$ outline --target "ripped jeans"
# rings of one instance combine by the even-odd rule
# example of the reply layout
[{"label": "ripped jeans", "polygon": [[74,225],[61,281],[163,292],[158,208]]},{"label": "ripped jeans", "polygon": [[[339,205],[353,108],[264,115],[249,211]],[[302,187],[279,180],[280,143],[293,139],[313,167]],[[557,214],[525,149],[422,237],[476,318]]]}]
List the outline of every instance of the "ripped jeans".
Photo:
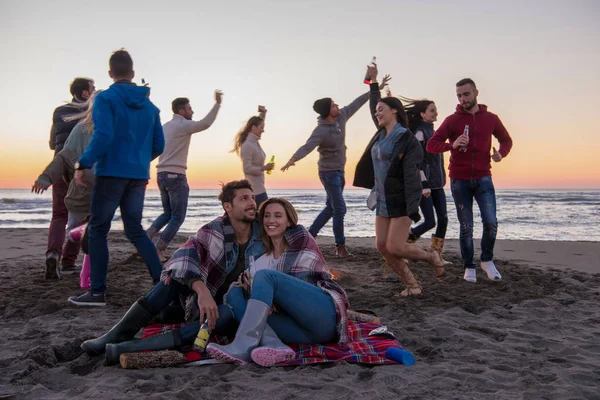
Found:
[{"label": "ripped jeans", "polygon": [[481,242],[481,261],[491,261],[493,258],[493,252],[497,233],[496,204],[495,191],[491,176],[487,176],[482,178],[474,180],[465,180],[451,179],[451,189],[456,208],[458,218],[460,225],[460,244],[461,254],[465,268],[476,268],[473,260],[474,256],[473,235],[473,199],[475,199],[479,207],[483,225],[483,230]]}]

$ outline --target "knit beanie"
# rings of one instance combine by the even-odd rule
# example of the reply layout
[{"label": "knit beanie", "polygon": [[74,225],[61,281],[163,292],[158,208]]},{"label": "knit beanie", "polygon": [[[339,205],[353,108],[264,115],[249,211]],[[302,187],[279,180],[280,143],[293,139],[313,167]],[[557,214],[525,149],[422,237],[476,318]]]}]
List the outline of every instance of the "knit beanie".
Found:
[{"label": "knit beanie", "polygon": [[317,113],[324,119],[328,117],[330,113],[332,103],[332,99],[330,98],[322,98],[320,99],[315,101],[313,105],[313,110]]}]

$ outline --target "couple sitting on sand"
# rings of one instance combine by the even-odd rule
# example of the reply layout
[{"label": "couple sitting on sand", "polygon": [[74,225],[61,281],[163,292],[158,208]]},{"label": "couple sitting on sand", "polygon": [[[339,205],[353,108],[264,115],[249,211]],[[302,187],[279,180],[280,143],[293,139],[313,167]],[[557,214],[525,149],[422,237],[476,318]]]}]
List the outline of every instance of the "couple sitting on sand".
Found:
[{"label": "couple sitting on sand", "polygon": [[[250,183],[246,179],[225,184],[219,198],[226,213],[203,227],[174,253],[170,261],[166,263],[159,283],[144,297],[135,302],[122,319],[107,333],[99,338],[85,341],[81,346],[90,356],[105,353],[108,366],[118,363],[120,354],[145,350],[175,349],[193,342],[204,320],[215,333],[225,335],[236,331],[234,341],[228,345],[209,344],[206,351],[215,359],[242,364],[252,361],[264,367],[295,358],[295,352],[283,343],[306,344],[345,343],[347,339],[348,300],[345,292],[332,278],[326,267],[326,262],[315,240],[304,227],[297,225],[298,217],[294,207],[284,198],[271,198],[261,205],[257,219],[255,197]],[[185,317],[187,326],[142,340],[134,340],[134,336],[173,302],[185,298]]]}]

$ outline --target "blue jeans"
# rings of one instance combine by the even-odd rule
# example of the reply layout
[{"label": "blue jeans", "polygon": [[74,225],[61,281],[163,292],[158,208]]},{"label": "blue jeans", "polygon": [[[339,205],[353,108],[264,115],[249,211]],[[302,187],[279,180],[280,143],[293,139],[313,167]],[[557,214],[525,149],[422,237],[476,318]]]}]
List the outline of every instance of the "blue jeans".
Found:
[{"label": "blue jeans", "polygon": [[255,200],[257,209],[258,210],[261,203],[265,202],[268,198],[268,196],[266,192],[258,194],[255,196]]},{"label": "blue jeans", "polygon": [[148,181],[144,179],[131,179],[111,177],[96,177],[92,192],[90,211],[91,215],[88,230],[89,241],[88,246],[91,264],[91,292],[95,294],[105,293],[106,289],[106,279],[108,270],[109,256],[107,237],[116,209],[120,208],[125,234],[128,239],[135,247],[147,266],[154,283],[159,282],[162,266],[155,247],[147,235],[141,224],[146,186]]},{"label": "blue jeans", "polygon": [[165,250],[170,242],[172,241],[185,219],[187,210],[190,189],[187,182],[186,175],[167,172],[158,172],[157,177],[158,185],[160,192],[164,212],[155,220],[149,229],[157,234],[166,224],[167,226],[161,234],[157,244],[157,249],[161,251]]},{"label": "blue jeans", "polygon": [[[259,270],[253,278],[251,299],[263,302],[269,306],[276,305],[279,312],[271,314],[268,318],[268,323],[283,343],[296,344],[322,344],[335,342],[337,337],[337,312],[333,300],[329,294],[320,288],[307,282],[281,272],[270,270]],[[242,288],[236,287],[231,289],[227,295],[227,304],[232,308],[236,321],[241,321],[246,311],[247,301]]]},{"label": "blue jeans", "polygon": [[434,209],[437,216],[437,228],[435,234],[436,237],[441,238],[445,238],[448,223],[447,210],[447,202],[445,193],[443,188],[431,190],[431,194],[428,198],[421,196],[420,207],[425,221],[411,229],[411,231],[415,236],[419,237],[436,226],[436,220],[434,216]]},{"label": "blue jeans", "polygon": [[336,244],[345,244],[344,227],[344,219],[346,212],[346,204],[343,195],[345,183],[344,171],[319,171],[319,177],[325,189],[327,195],[326,206],[316,218],[310,227],[309,230],[313,237],[316,237],[325,224],[333,217],[333,231]]},{"label": "blue jeans", "polygon": [[483,226],[483,232],[481,242],[481,261],[491,261],[493,258],[493,252],[497,233],[496,202],[495,191],[491,176],[487,176],[476,180],[465,180],[451,179],[451,185],[452,193],[456,207],[458,219],[460,224],[460,245],[464,266],[466,268],[476,268],[473,260],[474,256],[473,235],[473,197],[476,200],[480,210]]},{"label": "blue jeans", "polygon": [[[149,313],[154,314],[159,313],[175,300],[185,299],[188,295],[192,294],[192,290],[173,279],[170,284],[166,285],[161,281],[146,295],[143,301],[143,305]],[[219,315],[214,332],[221,334],[227,333],[232,324],[236,324],[231,308],[221,303],[217,306]],[[193,343],[199,331],[201,325],[200,321],[195,321],[179,328],[179,333],[182,345],[187,345]],[[217,305],[220,299],[216,299]]]}]

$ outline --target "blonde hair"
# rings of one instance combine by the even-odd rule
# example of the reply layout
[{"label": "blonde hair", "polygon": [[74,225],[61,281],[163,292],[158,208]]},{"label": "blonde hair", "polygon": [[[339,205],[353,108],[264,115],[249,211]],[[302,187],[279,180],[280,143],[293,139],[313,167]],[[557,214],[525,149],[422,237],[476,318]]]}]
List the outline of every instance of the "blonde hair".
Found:
[{"label": "blonde hair", "polygon": [[94,129],[94,126],[92,118],[92,111],[95,98],[98,93],[102,92],[102,90],[97,90],[88,98],[86,102],[80,103],[70,103],[74,106],[83,110],[78,113],[68,115],[63,117],[63,121],[67,122],[76,121],[80,121],[83,125],[85,131],[92,133]]},{"label": "blonde hair", "polygon": [[240,150],[242,145],[245,141],[247,139],[248,135],[251,130],[253,126],[257,126],[265,120],[259,116],[254,116],[249,119],[245,125],[236,135],[234,139],[234,148],[229,152],[234,152],[240,155]]}]

